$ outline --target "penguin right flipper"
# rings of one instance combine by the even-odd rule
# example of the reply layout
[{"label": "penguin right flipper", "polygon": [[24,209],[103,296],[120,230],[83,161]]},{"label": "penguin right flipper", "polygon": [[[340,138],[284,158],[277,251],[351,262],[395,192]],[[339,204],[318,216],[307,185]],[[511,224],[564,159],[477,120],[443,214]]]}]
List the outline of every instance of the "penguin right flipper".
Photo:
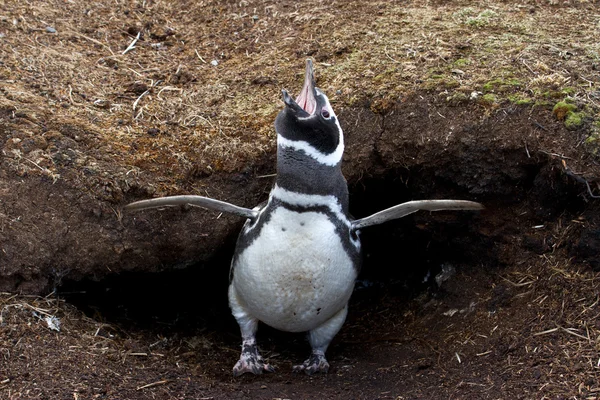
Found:
[{"label": "penguin right flipper", "polygon": [[181,206],[187,204],[221,212],[226,212],[254,220],[258,217],[258,211],[241,207],[225,202],[201,196],[193,195],[180,195],[178,196],[171,196],[139,201],[129,204],[124,207],[124,210],[131,211],[136,211],[154,208],[163,207]]},{"label": "penguin right flipper", "polygon": [[486,208],[481,204],[476,202],[461,200],[422,200],[418,201],[411,201],[400,204],[384,210],[367,217],[353,221],[350,228],[354,231],[370,226],[377,225],[392,220],[401,218],[405,216],[421,210],[429,211],[452,210],[480,210]]}]

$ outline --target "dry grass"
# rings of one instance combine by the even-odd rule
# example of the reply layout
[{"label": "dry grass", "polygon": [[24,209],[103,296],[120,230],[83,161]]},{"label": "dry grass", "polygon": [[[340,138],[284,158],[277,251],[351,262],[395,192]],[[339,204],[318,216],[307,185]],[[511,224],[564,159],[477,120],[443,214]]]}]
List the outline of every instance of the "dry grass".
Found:
[{"label": "dry grass", "polygon": [[[245,1],[224,4],[216,0],[193,4],[161,1],[127,2],[122,0],[89,4],[76,2],[7,2],[0,5],[1,58],[0,75],[4,83],[0,95],[0,108],[8,121],[10,136],[3,149],[10,166],[21,174],[39,174],[69,181],[85,178],[84,171],[101,175],[109,163],[119,169],[111,172],[112,179],[123,184],[139,173],[151,173],[158,183],[158,193],[177,191],[178,180],[192,172],[239,171],[274,148],[272,122],[279,108],[279,88],[299,89],[304,58],[315,58],[320,86],[329,94],[338,109],[369,100],[371,108],[382,113],[409,93],[426,91],[452,100],[469,98],[472,93],[491,94],[480,104],[493,108],[506,101],[527,103],[554,102],[567,96],[584,108],[598,110],[597,90],[600,49],[596,35],[600,19],[594,2],[574,2],[568,6],[536,2],[409,2],[348,2],[336,4]],[[65,146],[75,150],[66,156],[53,145],[65,136],[76,141]]]},{"label": "dry grass", "polygon": [[519,288],[515,301],[517,307],[522,306],[530,310],[531,319],[522,324],[529,334],[518,333],[522,336],[520,346],[524,346],[523,350],[507,355],[506,369],[516,376],[527,373],[527,368],[536,368],[534,374],[544,378],[538,385],[538,392],[550,395],[562,394],[568,396],[575,394],[587,399],[596,399],[600,390],[598,384],[600,376],[600,355],[597,350],[600,343],[600,327],[598,323],[599,312],[597,307],[600,287],[600,274],[568,265],[552,256],[544,256],[540,261],[540,266],[530,268],[536,276],[532,276],[525,272],[512,272],[512,277],[529,280],[530,284]]}]

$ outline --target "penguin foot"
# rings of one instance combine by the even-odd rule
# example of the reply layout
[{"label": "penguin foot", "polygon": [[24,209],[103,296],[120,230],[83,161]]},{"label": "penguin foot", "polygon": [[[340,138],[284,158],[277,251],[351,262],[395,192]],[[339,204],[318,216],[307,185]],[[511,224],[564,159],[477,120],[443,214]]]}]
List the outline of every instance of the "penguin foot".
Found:
[{"label": "penguin foot", "polygon": [[233,374],[235,378],[245,373],[252,373],[256,375],[261,374],[264,372],[274,372],[274,369],[271,365],[267,364],[259,353],[255,343],[250,344],[244,343],[240,358],[233,368]]},{"label": "penguin foot", "polygon": [[314,350],[309,358],[303,364],[294,366],[293,368],[293,372],[300,372],[304,371],[307,375],[311,375],[318,372],[323,373],[327,373],[329,369],[329,364],[326,359],[324,353],[321,351]]}]

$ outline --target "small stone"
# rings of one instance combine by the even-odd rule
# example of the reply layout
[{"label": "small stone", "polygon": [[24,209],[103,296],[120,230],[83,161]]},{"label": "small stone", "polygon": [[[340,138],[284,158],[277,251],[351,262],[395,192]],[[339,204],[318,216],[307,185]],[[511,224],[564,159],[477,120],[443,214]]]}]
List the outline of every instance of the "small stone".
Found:
[{"label": "small stone", "polygon": [[93,103],[96,107],[105,109],[110,107],[110,103],[108,100],[102,99],[96,99]]},{"label": "small stone", "polygon": [[45,28],[46,32],[51,33],[55,33],[57,32],[55,28],[49,26]]},{"label": "small stone", "polygon": [[212,60],[210,64],[213,66],[215,66],[215,67],[219,65],[217,64],[219,64],[217,60]]}]

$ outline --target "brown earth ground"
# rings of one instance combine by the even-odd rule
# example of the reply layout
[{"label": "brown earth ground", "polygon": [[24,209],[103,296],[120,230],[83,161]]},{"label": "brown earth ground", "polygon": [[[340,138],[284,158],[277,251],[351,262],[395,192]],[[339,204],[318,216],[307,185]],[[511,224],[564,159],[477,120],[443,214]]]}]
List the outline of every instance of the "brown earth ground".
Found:
[{"label": "brown earth ground", "polygon": [[[230,398],[499,399],[600,399],[600,209],[599,127],[600,13],[597,1],[450,1],[360,2],[186,1],[0,2],[0,399],[226,399]],[[319,86],[330,96],[346,134],[345,174],[350,185],[352,214],[360,217],[409,199],[454,197],[482,201],[488,209],[481,213],[417,215],[363,232],[365,265],[352,301],[349,319],[329,350],[330,374],[311,377],[291,374],[291,366],[307,356],[305,338],[261,328],[258,341],[266,358],[278,369],[274,374],[233,379],[230,371],[239,354],[239,334],[226,305],[228,264],[240,219],[187,209],[123,215],[121,208],[131,200],[183,193],[202,194],[250,207],[265,199],[273,181],[275,141],[272,123],[280,107],[280,88],[298,91],[306,57],[315,59]],[[61,321],[60,331],[51,330],[52,316]]]}]

